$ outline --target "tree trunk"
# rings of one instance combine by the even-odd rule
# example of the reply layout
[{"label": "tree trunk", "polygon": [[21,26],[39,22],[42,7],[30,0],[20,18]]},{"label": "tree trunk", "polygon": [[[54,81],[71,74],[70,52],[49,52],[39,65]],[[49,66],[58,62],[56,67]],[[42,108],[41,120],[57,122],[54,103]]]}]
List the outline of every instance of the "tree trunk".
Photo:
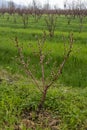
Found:
[{"label": "tree trunk", "polygon": [[48,87],[46,86],[43,93],[42,92],[42,97],[37,109],[37,115],[43,107],[46,97],[47,93]]}]

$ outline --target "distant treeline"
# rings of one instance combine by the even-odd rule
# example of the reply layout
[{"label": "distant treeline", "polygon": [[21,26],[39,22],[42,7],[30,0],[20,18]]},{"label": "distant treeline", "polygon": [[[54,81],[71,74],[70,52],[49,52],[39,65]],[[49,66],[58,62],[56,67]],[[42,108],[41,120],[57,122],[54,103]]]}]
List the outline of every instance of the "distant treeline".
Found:
[{"label": "distant treeline", "polygon": [[33,15],[34,14],[38,15],[49,14],[53,14],[64,15],[68,16],[66,15],[73,15],[74,17],[77,16],[81,16],[79,15],[86,16],[87,16],[87,9],[52,9],[48,10],[44,9],[29,9],[25,8],[23,9],[17,8],[15,9],[11,8],[13,9],[4,8],[0,8],[0,12],[2,15],[6,13],[11,14],[11,15],[16,13],[20,15],[25,14],[29,14]]}]

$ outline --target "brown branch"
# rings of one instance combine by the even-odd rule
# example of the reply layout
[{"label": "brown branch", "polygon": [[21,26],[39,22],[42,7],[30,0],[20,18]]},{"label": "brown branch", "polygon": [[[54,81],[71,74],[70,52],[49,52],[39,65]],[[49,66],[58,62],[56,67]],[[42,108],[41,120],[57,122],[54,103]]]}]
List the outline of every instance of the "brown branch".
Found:
[{"label": "brown branch", "polygon": [[69,57],[72,51],[73,43],[73,34],[70,34],[70,45],[67,53],[64,57],[64,59],[62,63],[61,63],[57,72],[54,76],[50,83],[46,86],[47,89],[54,84],[54,82],[58,79],[62,72],[64,66],[67,61],[67,60]]},{"label": "brown branch", "polygon": [[43,52],[43,49],[45,41],[46,36],[45,31],[41,41],[38,39],[38,46],[40,59],[41,70],[42,76],[43,90],[44,92],[45,82],[45,77],[44,64],[44,60],[45,56]]},{"label": "brown branch", "polygon": [[18,50],[20,61],[23,66],[24,69],[27,75],[30,76],[34,84],[38,87],[40,91],[42,91],[36,79],[33,75],[30,69],[31,68],[29,68],[27,63],[25,63],[24,58],[24,56],[22,52],[22,48],[20,47],[19,46],[18,40],[17,37],[15,39],[16,47]]}]

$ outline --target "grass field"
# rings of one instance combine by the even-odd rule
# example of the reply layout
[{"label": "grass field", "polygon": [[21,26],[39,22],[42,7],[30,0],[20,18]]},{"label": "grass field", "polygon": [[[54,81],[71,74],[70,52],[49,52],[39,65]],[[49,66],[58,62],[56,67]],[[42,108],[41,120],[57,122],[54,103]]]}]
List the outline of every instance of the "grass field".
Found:
[{"label": "grass field", "polygon": [[[21,124],[22,120],[22,116],[23,110],[31,108],[35,110],[41,95],[37,89],[26,76],[26,75],[21,69],[17,63],[15,56],[17,56],[17,51],[15,47],[14,40],[17,35],[19,43],[23,45],[25,49],[23,54],[27,57],[30,56],[32,60],[31,61],[31,69],[33,70],[32,64],[34,64],[37,71],[35,74],[37,80],[40,80],[41,74],[38,63],[38,57],[33,55],[30,47],[28,50],[28,44],[31,43],[36,49],[36,42],[37,44],[36,36],[41,37],[44,30],[46,30],[47,36],[45,46],[46,46],[45,51],[52,50],[51,55],[52,58],[49,65],[45,69],[46,73],[46,77],[49,77],[50,71],[52,67],[55,60],[57,61],[57,65],[59,65],[63,59],[64,51],[64,42],[62,38],[63,34],[65,36],[65,40],[68,45],[68,37],[70,32],[73,32],[74,38],[74,45],[73,52],[64,68],[61,76],[55,84],[48,92],[47,98],[44,105],[44,109],[51,112],[53,118],[57,117],[60,121],[56,127],[56,130],[87,130],[87,22],[87,18],[84,18],[82,31],[83,32],[79,33],[79,28],[80,26],[78,18],[72,20],[70,25],[67,24],[67,19],[63,16],[58,17],[57,22],[54,38],[49,37],[46,25],[43,17],[37,22],[35,22],[33,17],[29,17],[29,22],[28,27],[24,29],[21,16],[16,16],[18,20],[14,24],[14,19],[11,15],[9,21],[7,21],[7,14],[3,17],[1,14],[0,19],[0,129],[10,130],[14,130],[14,125]],[[53,129],[46,125],[47,122],[45,121],[45,125],[40,124],[36,125],[36,130],[44,130],[44,129],[48,130]],[[25,130],[25,126],[21,125],[22,129]],[[28,128],[27,129],[32,130]]]}]

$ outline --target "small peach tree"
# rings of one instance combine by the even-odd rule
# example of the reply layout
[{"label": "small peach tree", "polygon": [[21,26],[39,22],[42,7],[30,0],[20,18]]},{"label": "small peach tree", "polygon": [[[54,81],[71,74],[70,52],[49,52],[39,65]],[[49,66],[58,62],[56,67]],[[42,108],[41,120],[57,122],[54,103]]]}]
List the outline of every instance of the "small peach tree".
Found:
[{"label": "small peach tree", "polygon": [[32,80],[35,85],[41,92],[42,96],[39,103],[37,109],[38,114],[42,108],[43,108],[45,100],[46,100],[46,96],[49,89],[59,78],[61,74],[65,64],[67,61],[72,51],[73,45],[73,35],[74,34],[70,33],[69,38],[69,45],[68,49],[66,49],[66,45],[64,42],[64,46],[65,50],[64,57],[62,63],[58,66],[54,68],[56,69],[53,73],[53,71],[50,73],[49,77],[51,77],[50,81],[47,82],[47,80],[45,76],[45,65],[48,61],[45,60],[47,59],[46,56],[47,56],[44,51],[44,47],[46,38],[46,34],[45,32],[42,38],[37,40],[37,44],[38,48],[37,53],[38,53],[39,61],[38,65],[40,65],[41,71],[41,83],[40,85],[32,71],[31,70],[31,66],[30,68],[29,62],[26,62],[24,56],[23,52],[23,48],[21,47],[20,47],[17,37],[15,39],[16,48],[17,48],[19,56],[20,62],[22,66],[24,71],[25,71],[26,75],[28,75]]}]

